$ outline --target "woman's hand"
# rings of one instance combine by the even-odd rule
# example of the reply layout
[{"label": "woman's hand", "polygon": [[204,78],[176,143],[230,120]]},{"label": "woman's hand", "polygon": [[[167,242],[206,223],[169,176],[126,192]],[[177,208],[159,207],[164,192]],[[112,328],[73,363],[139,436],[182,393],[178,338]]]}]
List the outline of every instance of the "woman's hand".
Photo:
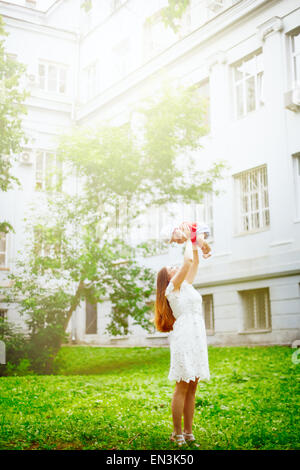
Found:
[{"label": "woman's hand", "polygon": [[182,232],[183,232],[187,239],[188,241],[191,237],[191,231],[188,224],[184,222],[182,223],[181,223],[179,227]]},{"label": "woman's hand", "polygon": [[201,250],[202,248],[202,251],[204,255],[208,255],[210,253],[211,249],[211,248],[208,244],[208,243],[204,241]]}]

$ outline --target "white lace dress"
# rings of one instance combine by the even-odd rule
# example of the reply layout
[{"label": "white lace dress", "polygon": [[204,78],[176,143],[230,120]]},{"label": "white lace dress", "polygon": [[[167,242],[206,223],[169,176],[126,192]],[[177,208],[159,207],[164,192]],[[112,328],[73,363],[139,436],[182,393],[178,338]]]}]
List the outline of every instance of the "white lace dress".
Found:
[{"label": "white lace dress", "polygon": [[198,377],[200,381],[208,381],[210,377],[207,348],[206,331],[202,308],[202,297],[191,284],[184,280],[181,285],[180,290],[174,290],[174,286],[171,280],[166,289],[165,293],[176,320],[169,335],[170,353],[170,369],[168,377],[169,380],[183,381],[188,382],[193,381]]}]

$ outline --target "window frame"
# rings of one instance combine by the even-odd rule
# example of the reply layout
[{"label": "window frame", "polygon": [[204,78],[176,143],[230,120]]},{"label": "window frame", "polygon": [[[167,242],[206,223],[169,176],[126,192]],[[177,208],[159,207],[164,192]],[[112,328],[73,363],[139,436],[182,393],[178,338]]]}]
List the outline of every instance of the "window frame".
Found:
[{"label": "window frame", "polygon": [[293,174],[294,186],[295,208],[295,214],[296,220],[300,220],[300,152],[299,152],[292,154],[292,160]]},{"label": "window frame", "polygon": [[[234,182],[235,220],[235,232],[234,236],[247,235],[252,233],[256,233],[270,229],[271,222],[270,221],[270,210],[269,191],[268,178],[267,165],[265,164],[234,174],[233,177]],[[255,171],[265,170],[263,177],[265,177],[267,182],[265,187],[260,184],[260,186],[257,192],[249,190],[243,196],[241,185],[241,179],[243,176],[250,177]],[[252,210],[252,195],[258,193],[258,210]],[[253,227],[252,217],[258,213],[259,220],[259,227]],[[242,212],[242,201],[246,195],[247,199],[248,211]],[[263,206],[262,201],[264,201],[264,195],[262,195],[262,191],[267,191],[267,199],[268,205]],[[245,231],[243,218],[248,216],[248,223],[250,228]],[[267,217],[269,222],[266,224],[261,224]],[[261,184],[262,177],[261,174],[257,175]],[[248,189],[251,183],[247,182]],[[265,211],[269,215],[264,215]]]},{"label": "window frame", "polygon": [[[296,85],[300,86],[300,76],[298,78],[297,75],[297,69],[295,66],[295,58],[299,58],[298,59],[300,63],[300,48],[297,53],[293,51],[294,47],[294,43],[293,45],[294,39],[295,37],[300,35],[300,27],[298,27],[292,31],[288,34],[289,38],[289,48],[291,64],[292,85],[293,89]],[[300,75],[300,71],[299,74]]]},{"label": "window frame", "polygon": [[[62,162],[58,165],[59,160],[55,151],[47,149],[36,149],[35,154],[34,173],[35,171],[34,190],[37,191],[42,191],[48,193],[61,192],[62,188],[63,180],[63,167]],[[51,184],[55,190],[51,188],[47,189],[47,176],[47,155],[51,155],[54,161],[53,169],[55,169],[54,173],[50,176],[50,180]],[[42,175],[41,179],[37,179],[37,174],[38,158],[39,154],[42,154]],[[40,188],[37,187],[37,183],[42,183]],[[61,175],[57,173],[57,169],[61,171]],[[55,179],[55,183],[53,185],[53,178]],[[59,182],[59,178],[61,179]]]},{"label": "window frame", "polygon": [[0,236],[2,240],[2,236],[4,235],[5,251],[1,251],[0,254],[0,255],[4,255],[4,264],[0,264],[0,269],[4,270],[8,268],[8,233],[2,232],[0,232]]},{"label": "window frame", "polygon": [[[261,109],[265,104],[264,97],[264,72],[263,51],[261,47],[244,56],[230,65],[231,71],[232,82],[233,92],[233,102],[234,110],[233,115],[235,120],[239,120],[246,117],[252,113],[257,111]],[[236,68],[242,66],[246,63],[255,58],[255,74],[253,75],[246,76],[243,70],[243,77],[237,81],[235,77],[236,75]],[[247,90],[246,81],[253,77],[254,77],[255,103],[255,108],[248,111]],[[242,97],[243,113],[239,116],[238,107],[237,88],[242,85]],[[262,69],[259,68],[257,64],[258,62],[257,57],[261,55],[262,65]],[[259,83],[258,79],[259,74],[261,78]]]},{"label": "window frame", "polygon": [[[37,75],[38,79],[38,88],[40,91],[61,96],[67,96],[68,92],[68,71],[69,67],[67,65],[53,62],[41,59],[38,59],[38,71]],[[49,67],[54,67],[56,70],[55,81],[56,85],[55,90],[49,90]],[[64,82],[60,80],[62,70],[65,74]],[[40,74],[40,67],[44,67],[45,72],[44,75]],[[64,85],[64,91],[60,91],[61,81]],[[41,79],[42,75],[44,78],[44,86],[41,86]]]},{"label": "window frame", "polygon": [[[242,304],[242,328],[239,334],[248,334],[267,333],[272,331],[272,318],[271,309],[270,294],[269,287],[261,287],[263,288],[250,289],[238,291],[241,298]],[[248,311],[247,296],[249,298],[252,294],[257,296],[261,294],[264,295],[263,302],[265,306],[265,327],[258,326],[253,328],[246,327]],[[254,297],[253,301],[254,307],[254,312],[250,312],[254,314],[254,325],[258,322],[256,306],[258,304],[257,297]],[[252,303],[252,299],[250,298],[250,299]]]}]

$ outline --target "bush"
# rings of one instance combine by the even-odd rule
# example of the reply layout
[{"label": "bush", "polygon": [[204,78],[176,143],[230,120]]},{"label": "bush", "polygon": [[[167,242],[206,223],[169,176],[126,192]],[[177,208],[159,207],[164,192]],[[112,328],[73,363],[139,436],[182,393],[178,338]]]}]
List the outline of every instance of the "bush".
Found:
[{"label": "bush", "polygon": [[43,325],[39,330],[34,333],[30,332],[26,335],[22,330],[6,320],[0,319],[0,339],[5,343],[6,349],[6,364],[0,364],[0,376],[13,375],[26,375],[34,373],[43,374],[48,374],[53,372],[53,363],[58,350],[59,350],[62,340],[66,340],[66,334],[61,325]]},{"label": "bush", "polygon": [[0,375],[12,375],[12,371],[15,370],[15,372],[19,368],[24,371],[25,363],[21,361],[27,361],[27,370],[30,365],[30,361],[28,357],[28,340],[25,334],[21,331],[22,330],[6,320],[7,319],[0,318],[0,339],[5,343],[6,353],[6,364],[0,364]]},{"label": "bush", "polygon": [[31,364],[29,360],[24,358],[20,360],[18,365],[14,364],[10,362],[7,362],[5,371],[5,375],[8,376],[18,376],[33,375],[34,373],[30,368]]},{"label": "bush", "polygon": [[30,341],[28,345],[28,356],[31,362],[33,370],[38,373],[45,374],[53,373],[53,363],[59,349],[60,349],[61,343],[67,341],[67,336],[62,326],[53,324],[54,325],[47,325],[40,329],[35,333],[30,335]]}]

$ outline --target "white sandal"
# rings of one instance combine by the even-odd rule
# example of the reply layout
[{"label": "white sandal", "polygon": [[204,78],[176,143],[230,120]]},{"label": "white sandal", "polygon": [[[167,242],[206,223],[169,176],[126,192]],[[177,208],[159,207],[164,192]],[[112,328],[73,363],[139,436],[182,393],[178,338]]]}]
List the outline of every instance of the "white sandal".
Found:
[{"label": "white sandal", "polygon": [[196,440],[193,434],[194,433],[187,433],[183,432],[183,434],[184,438],[187,443],[192,442],[193,442],[196,447],[199,447],[199,444],[196,443]]},{"label": "white sandal", "polygon": [[186,444],[185,438],[184,438],[183,434],[178,434],[178,435],[173,431],[170,437],[170,440],[177,443],[179,447],[183,445]]},{"label": "white sandal", "polygon": [[193,434],[194,433],[187,433],[183,432],[183,435],[186,441],[194,441],[196,440]]}]

